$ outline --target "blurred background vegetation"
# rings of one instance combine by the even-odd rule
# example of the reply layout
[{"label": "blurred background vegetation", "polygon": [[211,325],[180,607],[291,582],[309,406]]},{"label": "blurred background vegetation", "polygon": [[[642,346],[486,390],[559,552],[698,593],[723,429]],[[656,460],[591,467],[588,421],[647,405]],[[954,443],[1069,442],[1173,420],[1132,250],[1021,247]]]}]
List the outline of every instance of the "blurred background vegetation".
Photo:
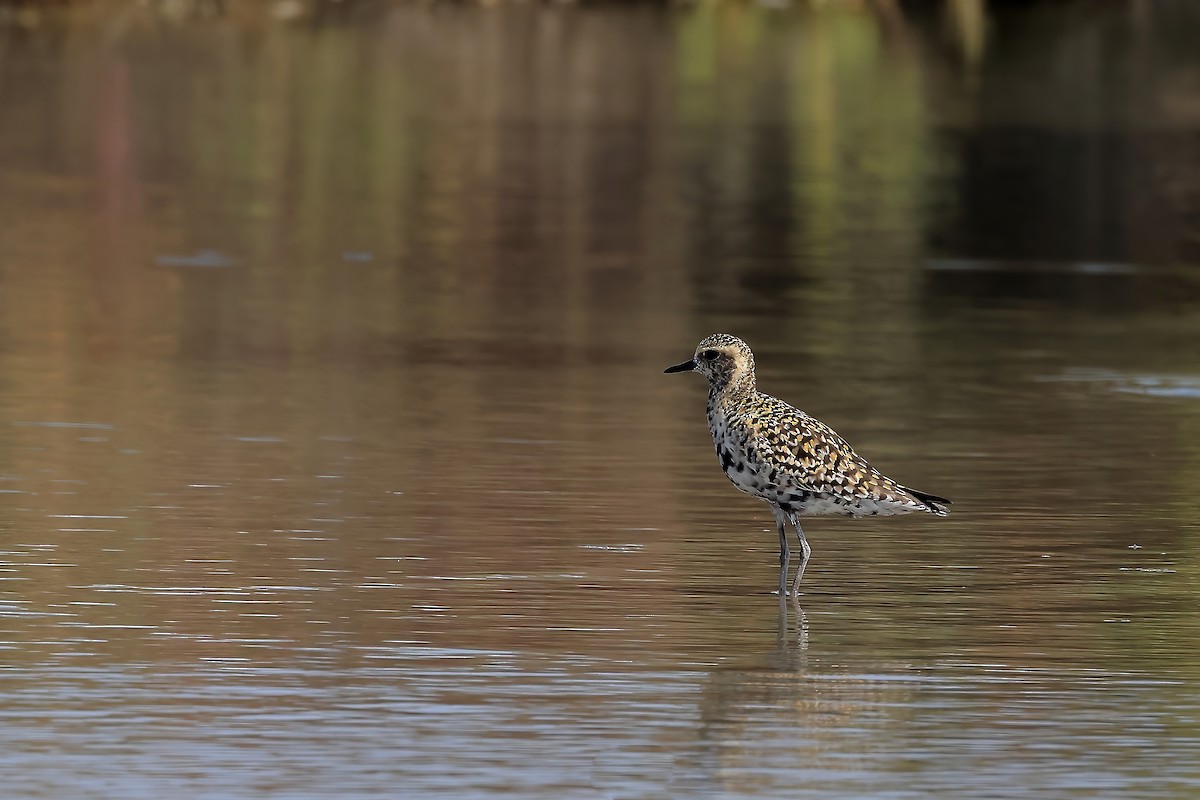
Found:
[{"label": "blurred background vegetation", "polygon": [[[366,542],[386,523],[410,529],[415,571],[504,570],[508,558],[560,569],[552,542],[579,545],[613,530],[668,529],[630,559],[645,567],[707,558],[714,573],[748,545],[726,534],[755,512],[731,497],[697,508],[695,497],[724,490],[702,437],[696,386],[662,383],[661,366],[681,360],[703,333],[730,328],[755,344],[770,388],[830,421],[911,483],[992,512],[949,523],[1012,535],[998,559],[1051,543],[1123,540],[1131,525],[1060,512],[1079,494],[1169,517],[1141,533],[1184,549],[1197,504],[1186,489],[1200,473],[1200,416],[1193,402],[1200,332],[1200,66],[1195,45],[1200,5],[1189,0],[893,1],[609,3],[205,2],[0,3],[0,360],[5,418],[97,421],[115,426],[130,459],[38,426],[2,430],[13,473],[88,482],[92,508],[135,507],[189,485],[229,484],[221,504],[187,493],[143,528],[170,532],[163,549],[192,537],[223,553],[246,545],[236,531],[270,533],[322,487],[311,479],[349,451],[365,465],[340,503]],[[259,479],[291,469],[309,482],[263,506]],[[978,555],[986,538],[913,535],[917,544]],[[365,574],[375,556],[332,542],[324,556]],[[1015,584],[1009,602],[1045,604],[1062,586]],[[858,538],[831,547],[896,549],[893,539]],[[487,496],[486,510],[460,502],[461,493]],[[392,506],[378,499],[398,486],[406,494]]]}]

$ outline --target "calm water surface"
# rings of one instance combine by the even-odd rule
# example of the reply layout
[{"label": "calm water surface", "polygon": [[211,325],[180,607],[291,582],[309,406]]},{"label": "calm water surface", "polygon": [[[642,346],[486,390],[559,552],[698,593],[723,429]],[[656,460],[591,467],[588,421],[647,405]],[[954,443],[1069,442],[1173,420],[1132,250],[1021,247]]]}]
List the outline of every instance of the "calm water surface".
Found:
[{"label": "calm water surface", "polygon": [[[637,8],[235,4],[218,16],[205,6],[101,3],[0,15],[0,765],[8,798],[523,797],[1193,798],[1200,790],[1200,499],[1200,157],[1189,3],[1045,3],[993,8],[959,3]],[[805,526],[815,550],[798,608],[774,598],[777,544],[766,507],[727,486],[706,439],[701,378],[660,374],[715,329],[739,333],[756,347],[762,386],[830,422],[885,472],[956,502],[948,519],[816,520]]]}]

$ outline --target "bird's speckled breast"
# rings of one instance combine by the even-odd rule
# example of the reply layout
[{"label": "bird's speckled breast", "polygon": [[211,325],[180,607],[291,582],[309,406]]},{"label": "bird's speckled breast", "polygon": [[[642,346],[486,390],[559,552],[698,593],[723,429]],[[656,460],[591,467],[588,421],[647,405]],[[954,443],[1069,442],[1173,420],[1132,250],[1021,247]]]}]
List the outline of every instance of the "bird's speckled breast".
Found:
[{"label": "bird's speckled breast", "polygon": [[742,492],[774,502],[778,493],[772,490],[766,476],[759,473],[757,459],[748,450],[748,429],[744,424],[730,425],[727,414],[721,412],[715,397],[710,396],[707,412],[709,426],[717,456],[723,470],[731,482]]}]

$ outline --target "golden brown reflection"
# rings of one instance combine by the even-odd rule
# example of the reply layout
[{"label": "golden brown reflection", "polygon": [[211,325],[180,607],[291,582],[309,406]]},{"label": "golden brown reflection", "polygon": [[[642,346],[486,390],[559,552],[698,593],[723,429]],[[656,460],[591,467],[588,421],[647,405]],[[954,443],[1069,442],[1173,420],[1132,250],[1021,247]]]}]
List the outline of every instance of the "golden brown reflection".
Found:
[{"label": "golden brown reflection", "polygon": [[[928,796],[1069,785],[1127,796],[1184,796],[1195,783],[1195,572],[1197,340],[1189,47],[1172,32],[1193,13],[1167,4],[801,3],[789,8],[717,2],[685,7],[100,2],[7,7],[0,22],[0,431],[0,680],[19,795],[82,796],[99,773],[113,797],[160,793],[375,796],[395,789],[568,798],[596,785],[635,798],[672,785],[680,794],[866,796],[884,783]],[[948,520],[814,521],[803,611],[777,607],[770,515],[725,485],[708,446],[700,382],[660,375],[713,330],[736,331],[756,346],[763,386],[829,421],[887,473],[956,500]]]}]

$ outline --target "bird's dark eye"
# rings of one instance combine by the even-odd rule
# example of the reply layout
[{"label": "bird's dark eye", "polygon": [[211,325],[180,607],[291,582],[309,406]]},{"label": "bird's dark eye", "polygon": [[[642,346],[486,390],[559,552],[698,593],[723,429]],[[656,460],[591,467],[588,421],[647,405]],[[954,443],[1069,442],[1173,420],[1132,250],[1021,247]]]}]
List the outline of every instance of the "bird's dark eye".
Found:
[{"label": "bird's dark eye", "polygon": [[701,358],[708,361],[715,360],[719,354],[717,350],[709,349],[701,352]]}]

